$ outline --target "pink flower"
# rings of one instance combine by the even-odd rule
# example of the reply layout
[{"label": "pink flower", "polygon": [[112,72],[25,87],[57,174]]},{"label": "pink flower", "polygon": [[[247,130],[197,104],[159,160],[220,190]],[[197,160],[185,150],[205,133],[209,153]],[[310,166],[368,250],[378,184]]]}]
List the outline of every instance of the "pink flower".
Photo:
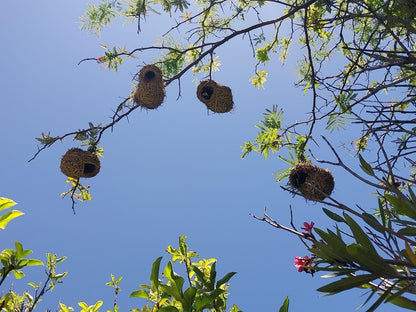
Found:
[{"label": "pink flower", "polygon": [[96,58],[96,61],[99,63],[103,63],[104,61],[104,56],[99,56],[101,57]]},{"label": "pink flower", "polygon": [[295,257],[294,260],[294,264],[298,271],[298,272],[302,272],[305,268],[304,266],[309,262],[310,262],[310,260],[308,256],[304,256],[303,258],[301,257]]},{"label": "pink flower", "polygon": [[309,224],[306,222],[303,223],[304,227],[301,227],[302,230],[304,230],[310,234],[312,234],[311,232],[313,228],[314,224],[314,222],[312,222]]},{"label": "pink flower", "polygon": [[303,256],[305,257],[295,257],[294,260],[294,264],[298,271],[298,272],[302,272],[303,271],[312,275],[312,277],[315,271],[312,267],[312,264],[314,260],[313,258],[309,258],[308,256]]}]

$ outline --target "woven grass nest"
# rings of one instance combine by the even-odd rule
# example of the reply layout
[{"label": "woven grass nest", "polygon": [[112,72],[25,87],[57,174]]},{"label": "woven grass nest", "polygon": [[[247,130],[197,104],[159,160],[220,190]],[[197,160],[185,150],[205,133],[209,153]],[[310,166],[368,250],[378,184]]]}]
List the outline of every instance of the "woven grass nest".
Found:
[{"label": "woven grass nest", "polygon": [[98,156],[88,151],[83,150],[78,148],[71,148],[64,154],[61,160],[60,169],[66,176],[71,177],[76,179],[82,177],[88,178],[93,177],[99,173],[100,169],[100,161]]},{"label": "woven grass nest", "polygon": [[136,90],[134,96],[134,101],[140,106],[144,107],[148,109],[155,109],[161,105],[165,97],[165,88],[162,73],[158,67],[154,65],[146,65],[140,70],[139,75],[139,82]]},{"label": "woven grass nest", "polygon": [[301,192],[304,197],[311,200],[316,201],[322,200],[331,194],[334,188],[334,179],[332,174],[327,168],[326,170],[319,167],[310,163],[305,162],[301,162],[296,165],[291,169],[289,177],[289,182],[291,186]]},{"label": "woven grass nest", "polygon": [[197,95],[198,99],[202,102],[212,111],[218,113],[225,113],[231,111],[233,107],[233,103],[232,92],[230,88],[222,85],[212,80],[204,80],[200,82],[197,88]]}]

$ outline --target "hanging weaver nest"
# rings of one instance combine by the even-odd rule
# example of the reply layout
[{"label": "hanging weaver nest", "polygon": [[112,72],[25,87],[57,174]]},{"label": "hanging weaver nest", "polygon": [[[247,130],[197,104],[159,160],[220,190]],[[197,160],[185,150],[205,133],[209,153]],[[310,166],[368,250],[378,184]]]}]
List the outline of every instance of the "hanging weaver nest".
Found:
[{"label": "hanging weaver nest", "polygon": [[134,101],[140,106],[144,107],[148,109],[154,109],[161,105],[164,99],[165,95],[165,88],[163,80],[162,72],[157,66],[153,65],[146,65],[140,70],[139,77],[139,82],[136,90],[134,94]]},{"label": "hanging weaver nest", "polygon": [[64,155],[61,160],[60,169],[66,176],[71,177],[77,179],[81,177],[93,177],[99,173],[100,169],[100,161],[98,156],[88,151],[83,150],[78,148],[70,148]]},{"label": "hanging weaver nest", "polygon": [[231,111],[233,107],[233,103],[232,92],[230,88],[222,85],[212,80],[205,80],[201,81],[197,88],[197,95],[198,99],[202,102],[212,111],[218,113],[225,113]]},{"label": "hanging weaver nest", "polygon": [[301,162],[296,165],[291,169],[289,177],[289,181],[291,186],[301,192],[304,197],[311,200],[318,201],[322,200],[326,197],[330,195],[334,188],[334,179],[332,173],[327,169],[325,170],[321,168],[310,163],[305,162]]}]

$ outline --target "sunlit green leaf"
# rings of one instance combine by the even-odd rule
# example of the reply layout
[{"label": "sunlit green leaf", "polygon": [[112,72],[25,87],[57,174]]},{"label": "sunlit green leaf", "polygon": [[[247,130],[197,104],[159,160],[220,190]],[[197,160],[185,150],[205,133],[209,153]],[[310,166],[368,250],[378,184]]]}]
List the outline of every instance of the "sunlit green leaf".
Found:
[{"label": "sunlit green leaf", "polygon": [[8,212],[7,212],[0,216],[0,227],[1,229],[5,229],[5,228],[10,221],[24,214],[23,212],[17,210],[13,210]]},{"label": "sunlit green leaf", "polygon": [[179,275],[174,272],[171,261],[169,261],[166,266],[164,270],[164,276],[171,282],[173,291],[170,294],[176,299],[180,301],[182,298],[182,288],[184,281],[184,279]]},{"label": "sunlit green leaf", "polygon": [[162,259],[162,257],[158,257],[154,262],[152,266],[152,269],[150,279],[151,284],[153,289],[157,289],[160,283],[159,276],[160,263]]},{"label": "sunlit green leaf", "polygon": [[289,297],[286,297],[282,305],[279,310],[279,312],[289,312]]},{"label": "sunlit green leaf", "polygon": [[26,265],[29,266],[33,266],[44,265],[42,261],[35,259],[29,259]]},{"label": "sunlit green leaf", "polygon": [[148,291],[141,289],[140,290],[134,291],[131,293],[129,297],[137,297],[142,298],[149,299],[149,295]]},{"label": "sunlit green leaf", "polygon": [[16,279],[20,279],[24,277],[25,276],[24,272],[23,272],[19,270],[14,270],[13,272],[14,276]]},{"label": "sunlit green leaf", "polygon": [[0,197],[0,211],[13,206],[17,203],[12,200],[7,198]]},{"label": "sunlit green leaf", "polygon": [[256,87],[259,89],[262,88],[264,89],[264,84],[267,80],[267,76],[268,74],[267,70],[265,70],[261,71],[257,70],[255,75],[254,76],[250,78],[250,82]]}]

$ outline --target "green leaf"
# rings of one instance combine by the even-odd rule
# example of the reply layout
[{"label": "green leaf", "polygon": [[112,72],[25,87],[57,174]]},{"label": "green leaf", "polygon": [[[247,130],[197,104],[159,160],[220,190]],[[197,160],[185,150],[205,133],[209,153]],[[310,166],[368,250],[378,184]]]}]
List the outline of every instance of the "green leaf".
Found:
[{"label": "green leaf", "polygon": [[209,282],[207,284],[209,290],[210,290],[214,289],[214,285],[216,278],[216,262],[214,262],[211,267],[210,274]]},{"label": "green leaf", "polygon": [[232,308],[231,307],[230,312],[242,312],[237,305],[234,304]]},{"label": "green leaf", "polygon": [[363,219],[365,222],[375,230],[381,233],[384,233],[385,231],[381,224],[380,223],[377,219],[377,218],[372,215],[368,213],[364,212],[362,214],[364,218]]},{"label": "green leaf", "polygon": [[24,256],[24,251],[23,247],[21,243],[17,241],[15,241],[16,257],[18,259],[22,259]]},{"label": "green leaf", "polygon": [[388,202],[392,205],[399,214],[406,216],[412,219],[416,220],[416,211],[410,204],[410,203],[396,196],[386,193],[385,192],[384,196]]},{"label": "green leaf", "polygon": [[156,290],[157,288],[160,284],[159,275],[160,263],[162,259],[162,257],[158,257],[154,262],[152,266],[152,269],[150,279],[152,289]]},{"label": "green leaf", "polygon": [[5,229],[5,228],[10,221],[24,214],[24,213],[21,212],[17,210],[12,210],[0,216],[0,227],[1,229]]},{"label": "green leaf", "polygon": [[411,197],[411,199],[413,204],[416,205],[416,196],[413,191],[411,187],[408,188],[409,192],[409,193]]},{"label": "green leaf", "polygon": [[184,291],[184,301],[186,305],[186,309],[184,305],[184,310],[192,310],[191,309],[194,302],[197,291],[198,290],[194,287],[190,287]]},{"label": "green leaf", "polygon": [[329,210],[330,209],[323,208],[324,213],[330,218],[335,221],[338,222],[342,222],[346,223],[346,220],[345,222],[344,218],[337,214]]},{"label": "green leaf", "polygon": [[14,270],[13,272],[16,279],[20,279],[24,277],[25,275],[22,271],[18,270]]},{"label": "green leaf", "polygon": [[17,203],[10,199],[6,198],[0,197],[0,211],[8,208],[17,204]]},{"label": "green leaf", "polygon": [[202,310],[208,306],[223,293],[224,293],[224,290],[220,289],[217,288],[209,292],[205,292],[203,293],[195,299],[194,307],[197,311],[201,311]]},{"label": "green leaf", "polygon": [[410,310],[416,311],[416,301],[411,300],[405,297],[396,297],[393,299],[388,301],[390,302],[397,306]]},{"label": "green leaf", "polygon": [[348,214],[344,213],[344,216],[346,221],[352,232],[357,243],[361,245],[365,248],[370,252],[376,255],[378,255],[374,247],[366,233],[361,229],[361,228]]},{"label": "green leaf", "polygon": [[163,307],[157,310],[159,312],[180,312],[176,307],[172,306],[166,306],[164,307]]},{"label": "green leaf", "polygon": [[375,176],[373,169],[369,163],[365,161],[363,157],[359,153],[360,168],[367,174],[371,176]]},{"label": "green leaf", "polygon": [[388,288],[387,290],[383,291],[382,295],[373,303],[370,308],[368,308],[366,312],[374,312],[381,304],[391,292],[393,289],[395,285],[392,285],[394,286]]},{"label": "green leaf", "polygon": [[259,89],[262,88],[264,89],[264,84],[267,80],[267,76],[268,74],[267,70],[264,70],[260,72],[261,71],[257,70],[255,75],[254,76],[250,78],[250,82],[256,87]]},{"label": "green leaf", "polygon": [[98,309],[102,306],[103,302],[104,301],[98,300],[100,301],[97,301],[93,307],[93,311],[96,312],[94,311],[98,311]]},{"label": "green leaf", "polygon": [[129,297],[136,297],[148,299],[150,298],[149,295],[148,291],[147,291],[143,289],[139,289],[141,290],[134,291],[131,293]]},{"label": "green leaf", "polygon": [[286,297],[282,305],[279,310],[279,312],[288,312],[289,310],[289,297]]},{"label": "green leaf", "polygon": [[322,247],[318,249],[324,248],[327,253],[335,260],[342,262],[349,262],[350,260],[349,254],[346,249],[346,245],[343,241],[341,237],[328,229],[328,233],[327,233],[317,228],[315,228],[316,233],[327,243],[323,247],[320,243],[319,246]]},{"label": "green leaf", "polygon": [[387,278],[393,277],[397,277],[398,275],[397,271],[391,266],[385,263],[384,259],[377,254],[375,254],[367,248],[354,243],[352,243],[346,247],[347,251],[353,258],[354,262],[358,263],[362,268],[370,272],[378,274],[378,276],[389,277]]},{"label": "green leaf", "polygon": [[366,274],[362,275],[352,276],[346,277],[321,287],[317,289],[318,291],[327,293],[332,294],[338,293],[349,289],[361,286],[377,278],[378,278],[378,274]]},{"label": "green leaf", "polygon": [[321,242],[317,241],[313,244],[317,247],[309,250],[314,253],[318,258],[324,259],[331,262],[337,262],[341,260],[339,255],[338,254],[332,247],[327,245],[328,244]]},{"label": "green leaf", "polygon": [[56,264],[57,264],[64,261],[64,259],[65,261],[67,257],[65,256],[58,258],[55,260]]},{"label": "green leaf", "polygon": [[184,282],[184,279],[179,275],[174,272],[172,267],[172,263],[173,262],[169,261],[166,266],[164,272],[164,276],[171,282],[172,286],[172,292],[170,293],[176,300],[181,301],[183,297],[182,291],[182,287]]},{"label": "green leaf", "polygon": [[205,277],[203,272],[197,267],[193,265],[190,268],[196,275],[199,281],[203,283],[205,286],[206,282]]},{"label": "green leaf", "polygon": [[416,236],[416,228],[414,227],[407,227],[400,229],[398,232],[398,234],[405,236]]},{"label": "green leaf", "polygon": [[218,288],[224,284],[225,284],[237,273],[235,272],[230,272],[228,273],[224,276],[224,277],[217,281],[216,286],[216,288]]},{"label": "green leaf", "polygon": [[35,259],[29,259],[27,263],[27,266],[31,266],[44,265],[42,261]]},{"label": "green leaf", "polygon": [[188,247],[186,243],[186,235],[182,235],[179,239],[179,249],[182,255],[185,257],[187,256],[187,253]]}]

